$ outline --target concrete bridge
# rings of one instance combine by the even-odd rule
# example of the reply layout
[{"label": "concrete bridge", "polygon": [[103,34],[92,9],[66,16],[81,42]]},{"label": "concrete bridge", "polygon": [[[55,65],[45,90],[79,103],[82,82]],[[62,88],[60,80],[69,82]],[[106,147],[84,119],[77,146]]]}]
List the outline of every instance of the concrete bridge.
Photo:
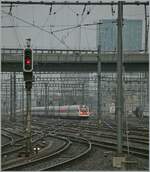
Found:
[{"label": "concrete bridge", "polygon": [[[73,71],[82,72],[96,72],[97,70],[97,52],[96,50],[90,51],[92,50],[60,50],[39,49],[35,49],[33,50],[34,62],[34,71],[53,71],[58,72],[62,71],[75,72]],[[21,49],[1,49],[1,58],[2,66],[1,64],[2,72],[22,72],[23,70],[23,50]],[[124,70],[127,72],[148,72],[149,70],[149,57],[148,53],[144,53],[143,51],[139,52],[124,52],[124,56],[123,60],[124,66]],[[102,71],[107,72],[115,72],[116,70],[117,54],[116,52],[101,52]]]}]

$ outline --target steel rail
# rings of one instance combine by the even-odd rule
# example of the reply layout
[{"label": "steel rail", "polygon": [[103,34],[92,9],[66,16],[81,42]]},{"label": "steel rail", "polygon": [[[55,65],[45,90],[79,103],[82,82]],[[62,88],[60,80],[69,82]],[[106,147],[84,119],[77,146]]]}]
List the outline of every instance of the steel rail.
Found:
[{"label": "steel rail", "polygon": [[59,154],[60,153],[61,153],[67,149],[68,149],[68,148],[71,144],[70,140],[69,140],[66,138],[58,136],[50,135],[52,137],[58,138],[66,141],[65,144],[64,144],[55,152],[49,155],[42,157],[26,162],[21,163],[17,165],[13,165],[10,167],[5,168],[2,170],[8,170],[6,171],[10,170],[8,171],[12,170],[10,171],[14,170],[17,170],[21,168],[26,168],[26,167],[34,165],[36,163],[42,162],[49,158],[51,158]]},{"label": "steel rail", "polygon": [[[11,146],[11,143],[10,142],[4,145],[2,145],[2,149],[8,149],[6,148]],[[15,139],[14,144],[16,144],[17,143],[25,140],[25,138],[21,138],[16,140]]]},{"label": "steel rail", "polygon": [[[103,148],[112,150],[116,151],[117,150],[116,145],[115,143],[105,142],[103,142],[95,140],[91,140],[92,144],[96,146],[99,146]],[[130,150],[129,153],[137,156],[141,156],[140,157],[148,159],[149,157],[149,150],[148,150],[137,148],[132,147],[132,149],[130,146]],[[127,153],[128,151],[126,147],[127,146],[123,146],[123,152]]]},{"label": "steel rail", "polygon": [[2,138],[2,136],[7,138],[8,140],[9,138],[9,142],[2,145],[1,147],[4,148],[7,144],[11,144],[14,140],[13,137],[7,134],[2,133],[1,136]]},{"label": "steel rail", "polygon": [[[91,151],[92,145],[92,143],[88,140],[84,138],[80,137],[69,136],[69,139],[79,142],[80,142],[84,143],[83,142],[87,144],[88,144],[88,148],[79,154],[75,156],[74,157],[69,159],[62,162],[60,162],[52,166],[41,169],[41,171],[44,171],[53,170],[57,168],[61,168],[60,167],[72,162],[75,160],[79,159]],[[60,134],[57,135],[65,136],[66,135]]]},{"label": "steel rail", "polygon": [[11,130],[11,131],[7,129],[2,128],[3,131],[4,129],[4,131],[12,134],[17,136],[18,137],[23,137],[23,135]]},{"label": "steel rail", "polygon": [[[106,133],[97,133],[87,130],[82,130],[82,135],[85,136],[89,136],[90,133],[92,136],[93,136],[105,138],[116,139],[116,134],[110,133],[104,132]],[[149,143],[148,137],[138,137],[134,135],[129,135],[128,138],[129,136],[129,140],[132,144],[132,142],[134,143],[138,143],[148,145]],[[80,131],[79,129],[73,128],[63,128],[65,129],[60,129],[58,130],[76,133]],[[126,135],[123,135],[124,140],[126,137]]]},{"label": "steel rail", "polygon": [[[116,151],[117,149],[116,145],[118,144],[116,143],[115,143],[109,140],[108,141],[98,140],[91,138],[87,137],[89,138],[84,137],[87,139],[91,141],[93,145],[95,143],[100,144],[98,145],[104,148],[114,150]],[[130,146],[130,150],[129,153],[131,153],[131,154],[139,156],[147,159],[149,156],[149,150],[145,148],[138,147],[132,146]],[[128,152],[127,147],[126,145],[123,145],[123,152]],[[72,134],[68,133],[63,133],[63,135],[65,135],[69,137],[71,137],[70,135]]]},{"label": "steel rail", "polygon": [[[101,140],[103,141],[99,140],[98,140],[91,138],[87,137],[89,138],[84,137],[89,140],[90,140],[92,144],[96,143],[100,146],[104,148],[114,150],[116,151],[117,150],[117,146],[116,148],[117,143],[115,143],[109,140],[107,141]],[[131,153],[131,154],[139,156],[147,159],[149,156],[149,150],[145,148],[138,147],[132,146],[130,146],[130,150],[129,153]],[[123,152],[128,152],[127,147],[126,145],[123,145]],[[62,135],[67,135],[65,136],[71,137],[71,134],[69,133],[62,133]],[[60,132],[59,135],[61,135]]]},{"label": "steel rail", "polygon": [[[16,152],[24,149],[25,147],[25,145],[21,146],[10,150],[8,151],[2,152],[2,156],[7,155],[14,153],[16,153]],[[32,141],[33,146],[34,145],[39,141],[44,138],[44,136],[40,136],[40,137]],[[21,139],[20,138],[20,142],[23,141],[25,141],[25,138]],[[15,142],[14,147],[16,143],[17,142]],[[19,141],[19,140],[17,141],[18,143]],[[18,145],[17,144],[17,146],[18,146]]]}]

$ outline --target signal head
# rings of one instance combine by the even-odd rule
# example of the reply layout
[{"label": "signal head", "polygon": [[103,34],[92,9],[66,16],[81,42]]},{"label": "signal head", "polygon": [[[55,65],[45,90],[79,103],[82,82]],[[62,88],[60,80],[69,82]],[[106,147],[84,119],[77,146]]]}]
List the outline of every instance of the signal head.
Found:
[{"label": "signal head", "polygon": [[26,72],[32,72],[33,68],[33,53],[31,48],[27,48],[24,50],[23,61],[23,71]]}]

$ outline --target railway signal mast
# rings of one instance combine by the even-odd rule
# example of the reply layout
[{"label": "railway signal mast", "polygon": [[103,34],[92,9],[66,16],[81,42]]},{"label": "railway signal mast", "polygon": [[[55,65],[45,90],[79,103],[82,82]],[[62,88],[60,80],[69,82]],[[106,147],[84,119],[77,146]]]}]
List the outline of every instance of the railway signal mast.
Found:
[{"label": "railway signal mast", "polygon": [[33,63],[33,55],[32,51],[33,52],[31,48],[30,47],[31,39],[26,39],[27,41],[27,46],[24,50],[23,57],[23,71],[25,84],[26,90],[27,99],[26,100],[26,108],[25,125],[25,130],[26,146],[26,156],[29,156],[32,152],[31,135],[31,96],[32,80]]}]

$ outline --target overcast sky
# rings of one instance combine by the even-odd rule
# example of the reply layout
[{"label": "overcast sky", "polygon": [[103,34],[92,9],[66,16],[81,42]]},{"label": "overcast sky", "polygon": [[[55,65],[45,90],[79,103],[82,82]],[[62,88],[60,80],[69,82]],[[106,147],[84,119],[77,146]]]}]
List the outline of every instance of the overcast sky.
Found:
[{"label": "overcast sky", "polygon": [[[114,6],[113,10],[116,12],[112,16],[112,11],[111,6],[87,6],[83,15],[82,14],[84,6],[65,6],[61,5],[52,7],[51,15],[49,14],[50,10],[50,6],[43,5],[17,5],[12,8],[12,16],[8,15],[10,9],[2,5],[1,10],[2,10],[1,19],[2,27],[1,31],[2,37],[2,48],[24,48],[25,44],[25,38],[31,38],[32,42],[32,48],[48,48],[53,49],[51,48],[64,49],[96,49],[96,25],[79,27],[63,31],[58,31],[58,30],[71,27],[73,26],[96,23],[100,20],[105,19],[117,19],[117,6]],[[143,27],[144,25],[144,6],[124,6],[124,19],[143,19]],[[57,31],[52,34],[51,35],[51,31]],[[14,25],[16,27],[10,27]],[[144,26],[143,28],[143,34],[144,32]],[[79,0],[82,1],[87,1],[85,0]]]}]

